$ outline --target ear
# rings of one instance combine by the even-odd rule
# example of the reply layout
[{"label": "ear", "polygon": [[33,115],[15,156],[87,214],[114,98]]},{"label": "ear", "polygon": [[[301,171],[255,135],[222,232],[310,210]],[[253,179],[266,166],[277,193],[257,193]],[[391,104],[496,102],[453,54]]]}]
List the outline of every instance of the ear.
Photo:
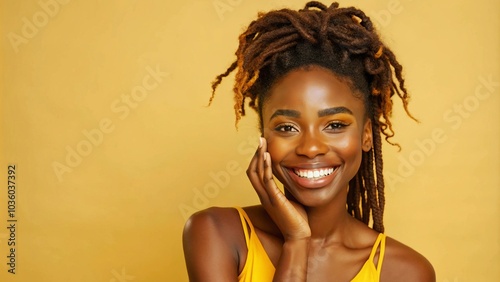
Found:
[{"label": "ear", "polygon": [[372,123],[371,119],[367,119],[364,125],[364,127],[362,137],[362,147],[363,151],[367,152],[371,149],[372,149],[373,146]]}]

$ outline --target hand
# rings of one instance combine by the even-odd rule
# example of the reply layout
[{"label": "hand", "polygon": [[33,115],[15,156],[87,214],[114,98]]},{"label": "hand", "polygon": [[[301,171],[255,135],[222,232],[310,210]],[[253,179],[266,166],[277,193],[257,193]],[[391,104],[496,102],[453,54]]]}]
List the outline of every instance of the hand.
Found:
[{"label": "hand", "polygon": [[270,153],[267,152],[267,143],[264,138],[260,138],[260,145],[251,161],[247,171],[247,175],[257,193],[262,204],[265,209],[274,222],[278,227],[284,237],[285,241],[305,239],[311,237],[311,231],[308,222],[306,211],[302,205],[286,198],[284,194],[280,191],[275,182],[273,177]]}]

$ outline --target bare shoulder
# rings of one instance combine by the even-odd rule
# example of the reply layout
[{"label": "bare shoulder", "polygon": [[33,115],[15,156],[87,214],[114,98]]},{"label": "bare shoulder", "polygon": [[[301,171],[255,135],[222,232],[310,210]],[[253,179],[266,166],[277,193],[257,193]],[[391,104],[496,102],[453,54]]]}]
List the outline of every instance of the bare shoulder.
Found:
[{"label": "bare shoulder", "polygon": [[[191,281],[230,281],[237,277],[239,269],[238,264],[240,251],[245,244],[243,233],[237,210],[233,208],[225,208],[213,207],[198,212],[192,215],[187,221],[184,227],[183,234],[183,246],[187,269]],[[213,269],[221,270],[214,273]]]},{"label": "bare shoulder", "polygon": [[419,282],[436,282],[435,272],[430,262],[422,255],[416,251],[392,238],[387,237],[385,254],[381,274],[381,281],[387,282],[394,281]]},{"label": "bare shoulder", "polygon": [[185,225],[184,231],[189,233],[192,229],[196,229],[200,228],[204,230],[210,229],[214,228],[220,231],[228,231],[225,229],[232,229],[233,225],[238,225],[238,214],[237,210],[233,208],[219,207],[211,207],[204,210],[199,211],[190,216]]},{"label": "bare shoulder", "polygon": [[213,243],[219,241],[228,244],[234,244],[235,239],[239,237],[238,235],[242,235],[241,224],[237,210],[233,208],[212,207],[194,213],[187,221],[184,227],[183,236],[184,243],[193,243],[200,239],[205,242],[209,241]]}]

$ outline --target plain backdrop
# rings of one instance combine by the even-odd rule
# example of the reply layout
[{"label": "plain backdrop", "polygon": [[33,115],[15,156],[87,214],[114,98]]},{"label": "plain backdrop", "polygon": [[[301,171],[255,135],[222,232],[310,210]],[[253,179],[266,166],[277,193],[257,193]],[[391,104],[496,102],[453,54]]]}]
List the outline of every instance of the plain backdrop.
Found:
[{"label": "plain backdrop", "polygon": [[[188,216],[195,211],[211,206],[241,206],[257,204],[258,200],[244,172],[258,142],[256,115],[250,111],[235,130],[232,93],[233,75],[223,83],[211,107],[207,107],[211,81],[233,61],[238,36],[259,12],[283,7],[302,8],[304,1],[225,0],[147,1],[128,0],[122,1],[74,0],[4,1],[0,2],[2,41],[0,79],[1,130],[0,229],[0,281],[187,281],[181,242],[182,228]],[[356,5],[370,16],[402,64],[412,98],[410,110],[421,122],[417,123],[406,117],[396,101],[393,119],[396,134],[394,138],[404,149],[400,152],[391,145],[384,145],[386,184],[386,233],[424,254],[434,264],[439,282],[500,281],[500,176],[500,55],[500,2],[495,0],[453,1],[378,0],[374,1],[342,1],[341,6]],[[7,167],[16,164],[16,275],[8,273],[11,233],[7,228]]]}]

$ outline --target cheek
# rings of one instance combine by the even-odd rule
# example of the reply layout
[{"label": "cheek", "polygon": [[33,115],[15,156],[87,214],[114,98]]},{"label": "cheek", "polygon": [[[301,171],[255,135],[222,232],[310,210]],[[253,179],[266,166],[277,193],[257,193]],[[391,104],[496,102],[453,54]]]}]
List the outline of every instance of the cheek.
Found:
[{"label": "cheek", "polygon": [[337,152],[342,158],[346,160],[350,160],[355,159],[360,161],[362,153],[362,143],[359,134],[353,132],[352,134],[346,135],[341,138],[336,140],[335,144],[332,144],[333,150],[337,151]]},{"label": "cheek", "polygon": [[274,138],[271,136],[266,136],[267,144],[267,150],[271,156],[272,168],[273,173],[277,180],[282,183],[286,182],[283,170],[281,163],[293,150],[292,146],[287,142],[281,138]]},{"label": "cheek", "polygon": [[267,145],[267,150],[271,156],[272,161],[273,163],[278,162],[282,159],[283,159],[286,154],[287,148],[288,147],[286,143],[281,140],[277,138],[273,138],[273,136],[268,136],[266,137]]},{"label": "cheek", "polygon": [[265,131],[264,136],[267,142],[267,151],[270,154],[273,168],[273,170],[279,174],[280,169],[280,165],[284,159],[288,158],[294,154],[296,145],[289,139],[277,136],[271,132],[271,133]]}]

